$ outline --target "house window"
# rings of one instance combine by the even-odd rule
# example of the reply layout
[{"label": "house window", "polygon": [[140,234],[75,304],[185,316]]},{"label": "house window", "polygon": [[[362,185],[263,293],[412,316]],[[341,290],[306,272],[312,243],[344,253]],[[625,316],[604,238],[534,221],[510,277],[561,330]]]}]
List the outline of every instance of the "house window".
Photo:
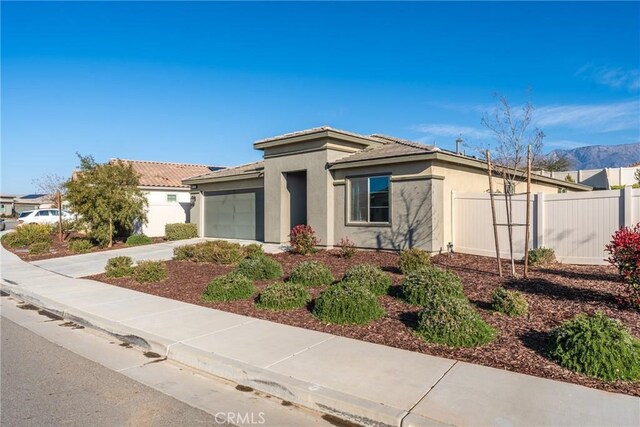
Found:
[{"label": "house window", "polygon": [[384,223],[389,223],[389,176],[377,176],[373,177],[359,177],[350,179],[350,221],[355,222]]},{"label": "house window", "polygon": [[168,194],[167,197],[167,202],[176,202],[177,200],[177,196],[174,194]]}]

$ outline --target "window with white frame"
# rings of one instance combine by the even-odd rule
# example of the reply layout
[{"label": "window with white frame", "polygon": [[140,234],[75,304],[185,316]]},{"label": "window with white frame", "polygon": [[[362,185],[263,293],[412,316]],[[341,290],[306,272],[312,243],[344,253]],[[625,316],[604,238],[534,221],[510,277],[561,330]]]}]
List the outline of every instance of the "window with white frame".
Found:
[{"label": "window with white frame", "polygon": [[350,222],[356,222],[379,223],[389,223],[389,199],[390,176],[372,176],[370,177],[358,177],[350,178]]},{"label": "window with white frame", "polygon": [[177,200],[177,195],[175,194],[167,194],[167,202],[176,202]]}]

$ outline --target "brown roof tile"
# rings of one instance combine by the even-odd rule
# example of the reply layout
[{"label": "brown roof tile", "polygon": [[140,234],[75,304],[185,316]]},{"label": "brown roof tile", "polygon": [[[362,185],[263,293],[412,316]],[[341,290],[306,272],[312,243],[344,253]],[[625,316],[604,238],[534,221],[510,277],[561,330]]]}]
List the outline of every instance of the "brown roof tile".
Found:
[{"label": "brown roof tile", "polygon": [[215,169],[219,169],[220,167],[209,166],[205,165],[164,162],[116,159],[111,159],[112,162],[119,160],[132,166],[135,171],[140,175],[140,185],[154,187],[188,187],[182,184],[182,180],[195,175],[208,173]]},{"label": "brown roof tile", "polygon": [[366,160],[371,160],[392,157],[402,156],[416,154],[423,154],[440,150],[436,147],[417,143],[399,138],[376,134],[369,137],[385,143],[385,145],[373,147],[369,147],[346,157],[334,161],[333,164],[347,163]]}]

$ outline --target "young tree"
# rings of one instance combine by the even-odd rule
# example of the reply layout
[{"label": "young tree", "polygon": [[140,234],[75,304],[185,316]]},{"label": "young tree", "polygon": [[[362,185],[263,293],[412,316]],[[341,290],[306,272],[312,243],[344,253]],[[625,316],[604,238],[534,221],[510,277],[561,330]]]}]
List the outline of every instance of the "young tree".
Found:
[{"label": "young tree", "polygon": [[529,161],[534,164],[539,162],[542,149],[542,142],[545,135],[542,131],[532,126],[534,108],[530,102],[525,103],[519,110],[514,110],[505,96],[497,96],[499,105],[491,112],[484,115],[481,122],[493,135],[496,141],[493,168],[492,172],[503,180],[503,184],[510,252],[512,276],[515,276],[515,262],[513,252],[513,214],[512,197],[516,190],[518,183],[526,181],[528,176],[527,171]]},{"label": "young tree", "polygon": [[131,166],[119,161],[111,162],[102,164],[96,163],[92,156],[83,156],[79,154],[80,166],[74,177],[65,184],[67,200],[71,209],[88,228],[93,236],[102,245],[112,246],[114,236],[131,232],[136,221],[143,223],[147,223],[146,212],[148,202],[142,191],[138,187],[140,178]]},{"label": "young tree", "polygon": [[56,174],[47,174],[33,181],[33,183],[39,191],[47,195],[48,200],[51,201],[58,210],[58,236],[61,242],[63,239],[63,233],[62,204],[63,196],[66,190],[65,185],[66,179]]}]

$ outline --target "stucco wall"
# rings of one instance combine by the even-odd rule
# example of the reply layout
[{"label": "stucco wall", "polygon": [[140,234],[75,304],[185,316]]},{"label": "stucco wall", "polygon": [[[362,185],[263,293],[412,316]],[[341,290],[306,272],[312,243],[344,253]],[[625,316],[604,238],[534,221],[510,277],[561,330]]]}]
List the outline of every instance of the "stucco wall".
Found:
[{"label": "stucco wall", "polygon": [[[174,190],[144,190],[149,203],[147,213],[148,223],[142,227],[142,232],[147,235],[153,237],[164,236],[166,223],[181,223],[188,222],[190,210],[190,197],[188,189],[176,189]],[[168,202],[166,196],[170,194],[176,195],[176,202]]]}]

